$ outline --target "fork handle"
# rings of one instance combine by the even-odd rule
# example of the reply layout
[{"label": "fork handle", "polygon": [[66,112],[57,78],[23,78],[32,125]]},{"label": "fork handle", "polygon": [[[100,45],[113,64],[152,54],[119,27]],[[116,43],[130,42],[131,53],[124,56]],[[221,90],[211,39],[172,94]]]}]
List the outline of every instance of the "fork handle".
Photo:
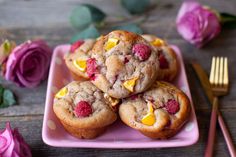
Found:
[{"label": "fork handle", "polygon": [[223,133],[223,135],[225,139],[228,149],[230,153],[231,157],[236,157],[236,153],[233,142],[232,141],[232,137],[231,139],[230,134],[227,128],[222,116],[220,112],[218,112],[218,121],[220,126]]},{"label": "fork handle", "polygon": [[217,119],[218,105],[218,97],[214,97],[213,102],[213,104],[211,114],[210,126],[208,134],[208,139],[206,148],[205,153],[205,155],[203,156],[208,157],[212,157],[213,153],[214,141],[215,137],[216,123]]}]

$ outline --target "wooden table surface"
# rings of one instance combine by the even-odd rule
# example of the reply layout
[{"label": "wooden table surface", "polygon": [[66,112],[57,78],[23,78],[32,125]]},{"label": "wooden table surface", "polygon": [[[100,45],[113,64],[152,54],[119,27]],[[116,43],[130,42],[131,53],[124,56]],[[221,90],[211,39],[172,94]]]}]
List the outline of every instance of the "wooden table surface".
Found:
[{"label": "wooden table surface", "polygon": [[[38,87],[33,89],[25,89],[17,87],[13,84],[1,79],[1,84],[15,92],[18,100],[18,104],[12,107],[0,109],[0,128],[4,127],[6,121],[11,121],[12,127],[18,127],[20,131],[32,149],[33,156],[56,156],[114,156],[172,156],[203,156],[206,143],[209,124],[211,106],[208,102],[190,65],[190,60],[197,60],[205,69],[209,71],[211,57],[216,55],[229,57],[230,94],[220,99],[220,108],[232,135],[234,143],[236,143],[236,71],[234,66],[236,65],[236,30],[224,30],[218,37],[201,49],[198,49],[184,41],[177,32],[175,26],[175,18],[182,1],[170,0],[158,0],[156,8],[142,17],[130,17],[124,9],[119,4],[119,0],[87,0],[86,3],[90,3],[96,5],[109,15],[107,21],[114,24],[119,21],[119,17],[125,17],[127,21],[139,19],[145,16],[146,20],[141,25],[145,33],[151,33],[167,39],[169,43],[178,45],[183,53],[187,73],[199,126],[200,135],[199,140],[195,145],[187,147],[162,149],[93,149],[57,148],[49,146],[43,143],[42,138],[42,122],[44,114],[44,110],[47,80]],[[42,0],[0,0],[0,23],[1,35],[4,35],[4,31],[8,31],[7,36],[19,43],[29,39],[40,38],[44,39],[53,47],[60,44],[67,43],[75,31],[70,25],[68,20],[72,9],[83,0],[69,0],[65,1],[61,0],[54,1]],[[201,3],[209,5],[218,10],[235,14],[236,0],[230,0],[224,1],[220,0],[201,0]],[[215,145],[215,156],[229,156],[225,142],[219,127],[217,125],[217,133]],[[102,33],[106,33],[107,27]]]}]

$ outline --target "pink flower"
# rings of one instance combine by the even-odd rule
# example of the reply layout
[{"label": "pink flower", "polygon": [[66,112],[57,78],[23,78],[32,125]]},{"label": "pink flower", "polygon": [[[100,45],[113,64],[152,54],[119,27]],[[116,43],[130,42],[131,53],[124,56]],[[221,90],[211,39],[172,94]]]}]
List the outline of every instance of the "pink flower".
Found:
[{"label": "pink flower", "polygon": [[16,47],[11,53],[8,58],[6,65],[5,79],[8,80],[15,82],[18,85],[22,87],[27,87],[31,88],[36,86],[40,84],[40,82],[46,78],[48,73],[52,51],[51,50],[46,43],[40,40],[38,41],[29,41],[22,44]]},{"label": "pink flower", "polygon": [[0,156],[3,157],[32,157],[32,155],[29,147],[20,134],[17,129],[12,130],[10,126],[10,125],[9,121],[6,125],[6,129],[2,131],[0,131]]},{"label": "pink flower", "polygon": [[198,47],[200,47],[215,37],[220,33],[221,29],[220,20],[215,12],[206,7],[201,6],[198,2],[192,1],[187,1],[182,4],[182,5],[177,16],[176,22],[178,31],[183,38]]}]

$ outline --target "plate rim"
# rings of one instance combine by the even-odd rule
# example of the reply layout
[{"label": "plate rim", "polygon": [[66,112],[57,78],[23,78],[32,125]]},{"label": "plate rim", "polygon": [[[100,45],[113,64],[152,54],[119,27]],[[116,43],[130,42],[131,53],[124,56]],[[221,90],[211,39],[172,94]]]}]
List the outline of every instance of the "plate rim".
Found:
[{"label": "plate rim", "polygon": [[[178,51],[177,57],[179,60],[179,65],[183,71],[185,85],[187,88],[189,95],[188,95],[191,102],[193,121],[193,123],[196,128],[196,132],[194,138],[180,142],[172,141],[167,145],[165,144],[164,146],[160,145],[157,146],[156,143],[150,142],[142,142],[137,143],[137,141],[131,142],[110,142],[92,141],[90,142],[86,141],[86,143],[78,143],[74,144],[74,142],[70,143],[71,144],[64,145],[59,142],[50,139],[47,135],[47,125],[46,125],[48,118],[49,107],[51,98],[50,97],[52,86],[51,88],[52,82],[52,80],[55,67],[55,62],[53,62],[57,56],[60,50],[65,48],[69,46],[69,44],[62,44],[64,45],[60,45],[56,46],[53,52],[52,59],[50,65],[47,88],[45,104],[44,115],[42,129],[42,139],[44,143],[50,146],[56,147],[60,147],[81,148],[96,148],[117,149],[132,149],[153,148],[162,148],[177,147],[181,147],[190,146],[198,142],[199,136],[199,129],[196,115],[194,106],[193,104],[188,81],[184,64],[182,54],[178,46],[174,45],[170,46],[176,51]],[[125,143],[125,147],[121,145]]]}]

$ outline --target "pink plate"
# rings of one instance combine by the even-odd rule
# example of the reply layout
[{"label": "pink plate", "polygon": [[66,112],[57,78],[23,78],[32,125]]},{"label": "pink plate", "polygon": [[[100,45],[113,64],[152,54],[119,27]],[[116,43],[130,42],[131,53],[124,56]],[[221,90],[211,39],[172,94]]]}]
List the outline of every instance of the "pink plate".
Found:
[{"label": "pink plate", "polygon": [[[101,148],[153,148],[174,147],[178,147],[191,145],[197,142],[199,137],[199,133],[196,116],[193,105],[192,106],[192,113],[188,122],[177,135],[167,140],[154,140],[146,137],[139,132],[129,127],[124,124],[119,120],[109,127],[105,133],[97,138],[92,140],[78,139],[72,136],[66,132],[55,115],[52,108],[54,95],[58,92],[58,90],[70,82],[72,79],[68,70],[63,60],[63,56],[68,52],[70,45],[60,45],[55,48],[52,59],[51,64],[48,82],[47,92],[46,99],[45,111],[43,123],[42,136],[44,142],[49,145],[57,147],[66,147]],[[176,85],[186,93],[192,102],[188,83],[181,53],[177,46],[173,46],[173,47],[177,54],[178,59],[180,63],[180,69],[179,74],[174,84]]]}]

